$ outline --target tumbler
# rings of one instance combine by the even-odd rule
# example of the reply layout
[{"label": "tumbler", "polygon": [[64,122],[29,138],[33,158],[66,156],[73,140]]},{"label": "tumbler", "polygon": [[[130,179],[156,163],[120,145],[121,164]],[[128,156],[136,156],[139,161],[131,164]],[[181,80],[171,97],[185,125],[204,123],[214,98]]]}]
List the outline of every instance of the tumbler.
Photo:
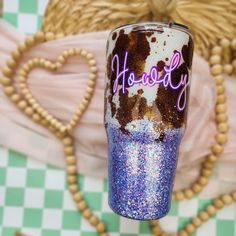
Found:
[{"label": "tumbler", "polygon": [[175,23],[142,22],[121,26],[113,30],[108,37],[106,52],[107,56],[105,90],[104,122],[108,141],[108,187],[109,191],[108,202],[110,207],[115,213],[128,218],[139,220],[149,220],[158,219],[166,215],[171,207],[172,192],[178,158],[179,146],[185,130],[188,105],[193,48],[193,39],[187,26]]}]

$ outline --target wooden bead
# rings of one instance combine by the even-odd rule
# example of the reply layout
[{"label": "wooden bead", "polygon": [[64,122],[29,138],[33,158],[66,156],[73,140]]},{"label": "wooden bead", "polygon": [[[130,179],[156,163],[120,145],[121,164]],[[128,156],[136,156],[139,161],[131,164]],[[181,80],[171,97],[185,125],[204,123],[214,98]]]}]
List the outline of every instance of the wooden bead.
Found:
[{"label": "wooden bead", "polygon": [[90,87],[87,87],[86,90],[86,95],[87,93],[90,99],[92,92],[93,94],[94,89]]},{"label": "wooden bead", "polygon": [[18,45],[18,50],[22,53],[26,52],[27,50],[28,49],[26,44],[24,43],[26,42],[23,42]]},{"label": "wooden bead", "polygon": [[75,114],[73,118],[70,123],[72,125],[70,126],[74,126],[73,127],[77,125],[77,122],[78,116]]},{"label": "wooden bead", "polygon": [[202,220],[198,217],[194,217],[196,218],[193,218],[192,222],[195,227],[197,227],[201,226],[202,222]]},{"label": "wooden bead", "polygon": [[7,77],[11,77],[13,73],[12,69],[7,66],[5,66],[2,70],[3,75]]},{"label": "wooden bead", "polygon": [[203,177],[208,177],[212,175],[212,171],[208,169],[203,168],[201,171]]},{"label": "wooden bead", "polygon": [[220,41],[220,45],[224,48],[226,48],[230,46],[230,41],[227,39],[225,38]]},{"label": "wooden bead", "polygon": [[39,108],[39,104],[36,102],[35,101],[32,105],[33,109],[38,110]]},{"label": "wooden bead", "polygon": [[[40,123],[46,127],[48,127],[48,122],[44,119],[39,120],[42,122]],[[50,129],[50,126],[49,127]]]},{"label": "wooden bead", "polygon": [[181,230],[178,234],[178,236],[188,236],[189,235],[185,230]]},{"label": "wooden bead", "polygon": [[[49,127],[48,127],[50,131],[54,133],[56,130],[54,126],[49,125]],[[70,174],[69,171],[68,173]],[[68,168],[67,167],[67,169],[68,169]]]},{"label": "wooden bead", "polygon": [[12,80],[6,77],[2,77],[4,78],[1,78],[1,84],[5,85],[3,86],[11,85],[12,84]]},{"label": "wooden bead", "polygon": [[222,75],[218,75],[214,77],[216,84],[217,85],[222,85],[222,84],[224,81],[224,77]]},{"label": "wooden bead", "polygon": [[92,66],[91,68],[90,66],[90,70],[92,73],[96,73],[97,71],[97,67],[96,66]]},{"label": "wooden bead", "polygon": [[233,199],[230,195],[226,194],[221,197],[221,198],[223,202],[223,203],[227,205],[232,203],[233,201]]},{"label": "wooden bead", "polygon": [[92,215],[92,216],[89,220],[90,223],[94,226],[95,226],[99,223],[99,219],[94,215]]},{"label": "wooden bead", "polygon": [[77,169],[75,165],[71,165],[67,167],[67,173],[71,175],[76,174],[77,174]]},{"label": "wooden bead", "polygon": [[225,144],[228,140],[228,139],[227,135],[223,133],[220,133],[216,135],[216,139],[217,143],[221,144]]},{"label": "wooden bead", "polygon": [[223,208],[224,204],[222,200],[220,199],[215,199],[213,203],[216,208],[219,209]]},{"label": "wooden bead", "polygon": [[14,69],[16,65],[16,61],[15,60],[11,58],[11,60],[10,58],[7,62],[7,64],[10,68]]},{"label": "wooden bead", "polygon": [[203,221],[207,221],[209,218],[209,216],[207,212],[203,211],[199,213],[199,218]]},{"label": "wooden bead", "polygon": [[89,80],[96,80],[96,74],[92,73],[89,73]]},{"label": "wooden bead", "polygon": [[76,164],[76,157],[74,156],[67,156],[66,158],[66,162],[69,166],[70,165]]},{"label": "wooden bead", "polygon": [[16,60],[18,60],[21,56],[21,52],[18,50],[14,50],[12,53],[12,57]]},{"label": "wooden bead", "polygon": [[106,228],[104,224],[105,223],[99,222],[96,227],[97,231],[100,233],[101,233],[105,232]]},{"label": "wooden bead", "polygon": [[186,229],[186,231],[190,234],[194,233],[196,229],[194,225],[190,223],[191,224],[187,224]]},{"label": "wooden bead", "polygon": [[31,69],[28,64],[24,64],[23,68],[22,68],[25,72],[27,76],[27,72],[28,74],[30,70]]},{"label": "wooden bead", "polygon": [[200,176],[197,181],[201,186],[205,186],[208,182],[208,179],[204,176]]},{"label": "wooden bead", "polygon": [[216,87],[217,96],[218,95],[223,94],[225,91],[225,87],[222,85],[220,85]]},{"label": "wooden bead", "polygon": [[33,46],[35,42],[35,38],[32,36],[28,36],[25,41],[27,46],[31,47],[32,46]]},{"label": "wooden bead", "polygon": [[184,193],[180,190],[178,191],[176,191],[176,199],[179,200],[183,200],[184,198]]},{"label": "wooden bead", "polygon": [[45,40],[47,41],[51,41],[55,39],[55,37],[54,33],[48,32],[45,34]]},{"label": "wooden bead", "polygon": [[95,84],[95,81],[93,80],[89,80],[88,82],[88,86],[92,88],[94,88]]},{"label": "wooden bead", "polygon": [[221,113],[225,113],[227,110],[227,108],[226,104],[220,104],[216,105],[216,113],[219,113],[217,114]]},{"label": "wooden bead", "polygon": [[69,57],[70,56],[74,56],[76,54],[76,50],[72,48],[68,50]]},{"label": "wooden bead", "polygon": [[89,59],[93,59],[94,58],[92,53],[87,53],[86,58]]},{"label": "wooden bead", "polygon": [[88,63],[89,63],[90,66],[96,66],[96,63],[95,59],[90,59]]},{"label": "wooden bead", "polygon": [[22,100],[18,102],[18,107],[21,109],[25,109],[25,108],[27,105],[27,103],[23,100]]},{"label": "wooden bead", "polygon": [[61,56],[58,57],[58,62],[62,64],[64,64],[66,60],[66,58],[65,57],[61,55]]},{"label": "wooden bead", "polygon": [[87,207],[87,203],[83,200],[79,202],[78,202],[77,206],[80,211],[82,211],[86,209]]},{"label": "wooden bead", "polygon": [[77,109],[75,113],[77,117],[82,117],[80,116],[84,113],[79,109]]},{"label": "wooden bead", "polygon": [[63,52],[62,55],[66,60],[69,56],[70,58],[70,56],[67,50]]},{"label": "wooden bead", "polygon": [[25,70],[21,69],[19,73],[19,76],[24,77],[28,76],[27,75],[27,72]]},{"label": "wooden bead", "polygon": [[220,114],[222,113],[216,115],[216,121],[219,123],[223,123],[227,122],[228,118],[227,114]]},{"label": "wooden bead", "polygon": [[211,169],[209,170],[213,169],[214,165],[213,163],[208,161],[204,161],[203,166],[202,164],[203,168],[207,169]]},{"label": "wooden bead", "polygon": [[19,79],[20,83],[25,83],[27,79],[27,78],[23,76],[19,76]]},{"label": "wooden bead", "polygon": [[213,76],[214,76],[218,75],[222,73],[222,66],[219,64],[215,64],[217,65],[213,65],[211,68],[211,72]]},{"label": "wooden bead", "polygon": [[75,55],[81,55],[81,50],[83,49],[78,48],[74,48],[74,51]]},{"label": "wooden bead", "polygon": [[71,137],[68,136],[64,138],[63,139],[62,141],[65,146],[71,146],[73,143],[73,141]]},{"label": "wooden bead", "polygon": [[67,180],[69,184],[73,184],[77,183],[77,176],[75,175],[68,175],[67,178]]},{"label": "wooden bead", "polygon": [[[66,129],[66,127],[64,126],[60,126],[59,130],[60,130],[61,133],[65,133]],[[72,154],[68,152],[68,155]],[[66,154],[67,154],[67,153],[66,152]]]},{"label": "wooden bead", "polygon": [[196,183],[194,185],[193,183],[192,190],[196,193],[197,193],[201,192],[202,188],[202,186],[200,184]]},{"label": "wooden bead", "polygon": [[89,219],[92,215],[93,214],[91,210],[88,208],[84,210],[83,215],[86,219]]},{"label": "wooden bead", "polygon": [[79,106],[79,109],[82,113],[86,108],[85,104],[81,102]]},{"label": "wooden bead", "polygon": [[75,151],[73,146],[66,146],[64,149],[64,153],[65,151],[66,156],[69,155],[73,155]]},{"label": "wooden bead", "polygon": [[27,107],[25,108],[25,112],[28,116],[32,116],[33,114],[34,113],[32,108],[31,107]]},{"label": "wooden bead", "polygon": [[219,55],[222,53],[222,48],[219,46],[215,46],[212,50],[212,54]]},{"label": "wooden bead", "polygon": [[45,66],[48,70],[49,69],[52,67],[52,63],[50,61],[46,60],[44,64],[44,68]]},{"label": "wooden bead", "polygon": [[228,124],[223,122],[221,123],[219,123],[217,127],[218,131],[224,133],[228,131]]},{"label": "wooden bead", "polygon": [[207,161],[210,162],[215,163],[217,160],[218,159],[216,155],[212,154],[207,157]]},{"label": "wooden bead", "polygon": [[209,61],[211,65],[215,64],[219,64],[221,61],[221,57],[218,55],[214,55],[210,57]]},{"label": "wooden bead", "polygon": [[222,154],[224,150],[223,146],[219,144],[216,144],[212,146],[212,150],[213,154],[217,155]]},{"label": "wooden bead", "polygon": [[44,42],[45,38],[45,34],[42,32],[37,32],[37,34],[36,32],[34,36],[36,41],[39,42]]},{"label": "wooden bead", "polygon": [[213,205],[209,205],[208,207],[207,205],[206,212],[211,216],[212,216],[216,214],[216,209]]},{"label": "wooden bead", "polygon": [[186,189],[185,188],[184,193],[185,198],[190,199],[192,198],[194,194],[192,190],[190,189]]},{"label": "wooden bead", "polygon": [[217,96],[217,102],[216,100],[217,104],[224,104],[226,106],[225,104],[226,100],[226,96],[223,94]]},{"label": "wooden bead", "polygon": [[86,51],[83,49],[81,49],[80,53],[82,56],[86,56],[88,54],[87,51]]},{"label": "wooden bead", "polygon": [[18,94],[14,94],[11,96],[11,100],[15,103],[19,101],[20,100],[20,96]]},{"label": "wooden bead", "polygon": [[40,116],[36,113],[34,113],[32,117],[32,118],[35,122],[39,122],[40,120]]},{"label": "wooden bead", "polygon": [[78,188],[77,184],[73,183],[75,184],[70,184],[68,188],[69,188],[69,191],[73,194],[77,192],[78,192]]},{"label": "wooden bead", "polygon": [[232,74],[233,70],[233,66],[230,64],[226,64],[225,66],[224,64],[223,71],[224,69],[224,73],[229,74],[229,75]]},{"label": "wooden bead", "polygon": [[79,191],[77,191],[77,192],[73,194],[73,199],[76,201],[74,202],[78,202],[82,200],[83,198],[83,194]]},{"label": "wooden bead", "polygon": [[4,92],[8,95],[12,95],[15,91],[14,87],[12,86],[8,86],[4,87]]},{"label": "wooden bead", "polygon": [[55,65],[55,69],[57,69],[61,68],[63,64],[59,62],[56,62]]}]

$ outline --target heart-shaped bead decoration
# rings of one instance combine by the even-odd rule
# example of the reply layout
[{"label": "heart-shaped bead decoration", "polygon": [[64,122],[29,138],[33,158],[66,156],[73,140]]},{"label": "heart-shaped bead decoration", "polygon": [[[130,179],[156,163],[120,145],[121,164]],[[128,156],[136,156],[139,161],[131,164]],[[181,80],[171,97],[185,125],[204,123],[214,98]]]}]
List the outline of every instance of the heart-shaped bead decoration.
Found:
[{"label": "heart-shaped bead decoration", "polygon": [[[26,100],[31,105],[32,109],[42,116],[50,125],[61,132],[69,131],[73,129],[76,125],[80,119],[83,113],[86,109],[93,94],[93,92],[97,75],[97,71],[96,62],[92,54],[83,49],[78,48],[74,48],[65,51],[59,56],[56,62],[52,62],[52,61],[41,58],[37,58],[31,59],[23,65],[19,72],[20,77],[19,78],[21,92]],[[82,100],[70,119],[69,123],[64,124],[51,114],[44,108],[40,104],[33,95],[29,87],[27,82],[29,73],[34,69],[38,67],[53,71],[59,70],[62,66],[66,64],[68,58],[78,55],[82,56],[88,60],[89,68],[89,72],[87,86],[85,93]]]}]

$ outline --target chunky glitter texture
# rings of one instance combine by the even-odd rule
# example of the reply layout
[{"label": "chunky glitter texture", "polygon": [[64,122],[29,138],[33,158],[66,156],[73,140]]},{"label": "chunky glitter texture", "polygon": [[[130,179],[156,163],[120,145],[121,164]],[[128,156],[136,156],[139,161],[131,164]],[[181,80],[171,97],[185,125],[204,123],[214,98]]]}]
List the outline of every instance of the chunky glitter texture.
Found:
[{"label": "chunky glitter texture", "polygon": [[135,131],[128,133],[123,133],[119,128],[114,125],[108,125],[107,130],[109,145],[109,204],[112,209],[119,214],[133,219],[142,220],[158,219],[166,215],[170,208],[171,197],[177,161],[179,144],[181,140],[183,132],[182,128],[176,129],[172,129],[165,131],[165,136],[160,138],[157,133],[148,128],[148,122],[139,125],[139,131]]}]

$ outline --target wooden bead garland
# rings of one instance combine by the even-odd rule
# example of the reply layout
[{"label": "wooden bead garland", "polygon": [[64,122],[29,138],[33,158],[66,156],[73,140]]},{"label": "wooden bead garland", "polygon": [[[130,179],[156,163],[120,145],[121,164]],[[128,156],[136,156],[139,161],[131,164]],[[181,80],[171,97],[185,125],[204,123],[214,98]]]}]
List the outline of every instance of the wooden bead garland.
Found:
[{"label": "wooden bead garland", "polygon": [[[0,81],[4,87],[4,92],[18,108],[36,123],[41,124],[59,138],[64,146],[64,152],[66,156],[67,176],[68,188],[72,195],[78,209],[82,214],[96,229],[99,235],[103,236],[107,236],[105,224],[92,212],[79,189],[77,182],[77,161],[75,155],[74,141],[72,136],[68,132],[73,130],[79,121],[87,107],[90,101],[94,91],[97,75],[96,61],[92,53],[90,53],[83,49],[75,48],[64,51],[61,56],[60,55],[55,63],[42,58],[34,58],[25,63],[19,70],[19,91],[17,90],[12,78],[16,71],[19,62],[26,52],[30,50],[36,44],[56,39],[57,38],[62,37],[62,34],[58,37],[52,33],[37,32],[34,36],[28,36],[23,43],[19,44],[16,50],[12,51],[12,58],[8,60],[3,70],[3,77]],[[88,62],[90,68],[88,81],[84,96],[81,103],[76,110],[70,122],[66,125],[64,125],[43,108],[41,106],[32,95],[27,84],[27,78],[30,71],[37,67],[41,67],[47,69],[55,71],[61,68],[66,62],[68,58],[77,55],[83,56]]]},{"label": "wooden bead garland", "polygon": [[[77,179],[77,162],[75,154],[74,141],[69,132],[73,130],[86,109],[92,97],[97,77],[97,71],[96,62],[92,54],[82,49],[76,48],[70,49],[65,51],[60,55],[55,63],[42,58],[34,58],[25,63],[20,69],[19,74],[20,89],[18,92],[12,78],[16,71],[17,66],[23,55],[32,47],[39,43],[48,41],[63,37],[63,35],[55,35],[51,33],[38,32],[33,36],[28,36],[23,43],[19,44],[18,48],[12,52],[12,58],[8,60],[3,70],[4,77],[1,80],[5,93],[14,104],[24,113],[36,123],[41,124],[59,138],[64,146],[64,151],[66,158],[68,188],[72,195],[78,209],[87,220],[93,225],[100,236],[107,236],[105,224],[92,212],[84,198],[78,186]],[[31,93],[27,83],[27,78],[30,71],[36,67],[40,67],[55,71],[61,68],[66,62],[69,57],[78,55],[82,56],[86,58],[90,67],[89,78],[83,99],[72,117],[71,121],[66,126],[46,111],[36,100]],[[199,177],[196,180],[189,188],[179,190],[173,193],[173,200],[191,199],[197,193],[201,192],[203,188],[207,185],[209,177],[211,176],[213,168],[219,156],[224,150],[223,146],[227,141],[228,120],[226,100],[224,84],[224,78],[221,72],[231,74],[236,67],[236,59],[232,63],[232,67],[229,63],[222,66],[222,52],[230,47],[236,50],[236,38],[231,42],[225,39],[220,42],[220,46],[216,46],[212,49],[209,63],[211,66],[211,72],[215,79],[217,96],[216,109],[216,120],[218,132],[216,136],[216,142],[212,147],[212,154],[208,155],[202,164]],[[157,236],[187,236],[191,234],[206,221],[225,205],[230,204],[236,200],[236,192],[229,194],[225,194],[213,200],[213,203],[209,205],[195,217],[193,218],[191,223],[187,224],[185,228],[181,230],[176,234],[164,232],[161,228],[158,220],[153,220],[149,221],[153,234]]]}]

